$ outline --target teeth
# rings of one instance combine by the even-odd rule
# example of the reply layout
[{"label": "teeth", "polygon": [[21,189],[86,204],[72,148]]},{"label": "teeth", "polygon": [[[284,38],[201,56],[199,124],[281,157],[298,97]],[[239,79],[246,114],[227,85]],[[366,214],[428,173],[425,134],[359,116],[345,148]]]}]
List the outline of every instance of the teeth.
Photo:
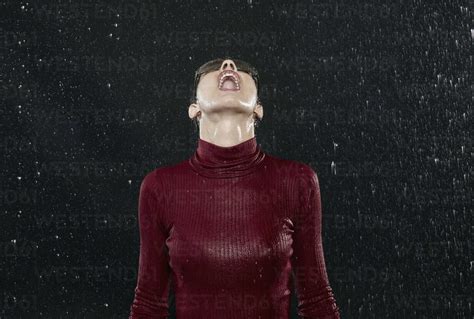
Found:
[{"label": "teeth", "polygon": [[221,88],[223,84],[226,79],[226,77],[228,77],[230,76],[234,82],[234,85],[235,83],[237,89],[240,89],[239,83],[237,79],[233,73],[231,72],[227,72],[223,74],[219,82],[219,88]]}]

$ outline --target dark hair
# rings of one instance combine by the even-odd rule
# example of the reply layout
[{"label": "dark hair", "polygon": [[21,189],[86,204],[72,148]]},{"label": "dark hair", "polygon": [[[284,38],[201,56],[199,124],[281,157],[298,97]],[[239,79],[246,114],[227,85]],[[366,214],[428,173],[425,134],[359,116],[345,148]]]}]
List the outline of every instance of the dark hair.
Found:
[{"label": "dark hair", "polygon": [[255,67],[254,67],[249,63],[242,60],[237,59],[233,59],[229,57],[223,57],[225,58],[220,58],[209,61],[200,66],[195,72],[193,89],[192,91],[192,95],[190,99],[190,103],[195,103],[197,98],[196,95],[197,91],[197,87],[199,83],[201,76],[209,72],[219,70],[224,60],[228,59],[232,59],[236,65],[237,69],[241,71],[245,72],[251,75],[255,82],[257,89],[257,100],[259,93],[259,77],[258,72]]}]

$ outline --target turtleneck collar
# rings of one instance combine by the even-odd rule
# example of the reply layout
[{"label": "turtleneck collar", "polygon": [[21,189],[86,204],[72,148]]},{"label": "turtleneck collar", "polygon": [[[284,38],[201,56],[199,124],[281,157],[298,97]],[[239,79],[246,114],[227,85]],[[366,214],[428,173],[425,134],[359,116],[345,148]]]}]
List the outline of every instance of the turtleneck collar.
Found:
[{"label": "turtleneck collar", "polygon": [[256,170],[263,161],[265,154],[257,143],[255,135],[254,137],[235,145],[227,147],[219,146],[199,138],[198,141],[197,149],[189,160],[192,168],[198,173],[204,176],[212,178],[222,178],[242,176],[249,174]]}]

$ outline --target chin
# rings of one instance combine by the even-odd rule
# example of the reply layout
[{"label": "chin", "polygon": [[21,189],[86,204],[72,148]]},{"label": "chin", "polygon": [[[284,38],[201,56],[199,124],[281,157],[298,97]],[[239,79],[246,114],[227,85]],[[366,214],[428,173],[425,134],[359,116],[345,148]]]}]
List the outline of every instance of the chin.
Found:
[{"label": "chin", "polygon": [[241,109],[239,110],[245,111],[252,110],[250,102],[245,100],[240,99],[233,97],[225,97],[215,101],[215,103],[213,103],[214,108]]},{"label": "chin", "polygon": [[227,94],[217,97],[215,97],[210,103],[206,103],[209,107],[214,109],[219,108],[231,108],[248,109],[252,102],[247,100],[249,99],[244,99],[236,94]]}]

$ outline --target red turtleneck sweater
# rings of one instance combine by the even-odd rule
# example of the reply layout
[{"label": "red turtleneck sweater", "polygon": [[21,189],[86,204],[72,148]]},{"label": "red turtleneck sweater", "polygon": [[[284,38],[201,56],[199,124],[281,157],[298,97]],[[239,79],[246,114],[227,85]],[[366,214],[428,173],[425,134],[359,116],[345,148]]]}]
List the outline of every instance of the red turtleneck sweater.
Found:
[{"label": "red turtleneck sweater", "polygon": [[175,165],[160,167],[147,174],[141,183],[138,208],[140,235],[140,250],[138,278],[129,318],[169,318],[168,296],[171,285],[175,294],[177,319],[259,319],[289,319],[291,281],[295,280],[299,314],[302,318],[339,319],[339,310],[327,277],[321,235],[321,204],[318,177],[310,166],[300,162],[282,159],[264,153],[254,137],[231,147],[224,147],[199,139],[197,148],[192,157]]}]

